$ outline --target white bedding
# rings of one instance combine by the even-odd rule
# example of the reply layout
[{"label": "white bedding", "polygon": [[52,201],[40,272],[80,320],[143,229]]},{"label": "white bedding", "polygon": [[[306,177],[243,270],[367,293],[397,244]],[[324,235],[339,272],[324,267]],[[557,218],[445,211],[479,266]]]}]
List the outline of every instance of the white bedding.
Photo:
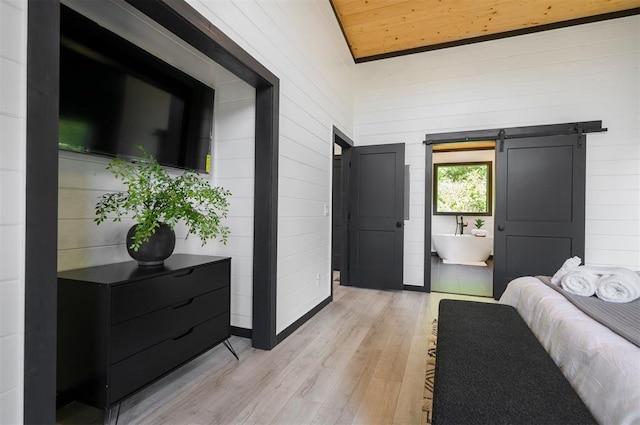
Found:
[{"label": "white bedding", "polygon": [[546,285],[534,277],[521,277],[510,282],[499,302],[514,306],[598,421],[601,425],[640,425],[640,348],[589,317],[577,308],[561,294]]}]

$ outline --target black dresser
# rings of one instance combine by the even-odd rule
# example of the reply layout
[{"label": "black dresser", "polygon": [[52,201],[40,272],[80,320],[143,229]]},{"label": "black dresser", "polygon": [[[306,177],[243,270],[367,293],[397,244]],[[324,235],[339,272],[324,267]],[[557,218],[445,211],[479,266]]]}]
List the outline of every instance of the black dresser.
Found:
[{"label": "black dresser", "polygon": [[141,267],[134,261],[60,272],[58,278],[57,390],[67,398],[77,400],[99,408],[108,409],[147,385],[230,337],[230,258],[179,254],[174,254],[160,267]]}]

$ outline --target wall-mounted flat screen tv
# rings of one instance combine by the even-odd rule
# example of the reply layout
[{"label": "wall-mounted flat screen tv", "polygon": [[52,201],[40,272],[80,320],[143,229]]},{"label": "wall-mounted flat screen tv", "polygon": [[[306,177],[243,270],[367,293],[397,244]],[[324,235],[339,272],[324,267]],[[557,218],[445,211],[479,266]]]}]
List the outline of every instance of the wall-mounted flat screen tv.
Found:
[{"label": "wall-mounted flat screen tv", "polygon": [[142,146],[163,165],[209,173],[210,144],[213,124],[213,89],[178,70],[64,6],[61,12],[59,135],[59,148],[77,152],[134,158],[142,155],[137,145]]}]

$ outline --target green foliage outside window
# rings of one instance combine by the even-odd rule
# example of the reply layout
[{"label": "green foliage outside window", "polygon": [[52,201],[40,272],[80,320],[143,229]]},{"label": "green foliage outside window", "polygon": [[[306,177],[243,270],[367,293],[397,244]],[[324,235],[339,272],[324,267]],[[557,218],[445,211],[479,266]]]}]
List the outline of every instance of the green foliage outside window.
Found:
[{"label": "green foliage outside window", "polygon": [[478,215],[489,215],[491,211],[491,162],[472,163],[434,164],[434,214],[455,214]]}]

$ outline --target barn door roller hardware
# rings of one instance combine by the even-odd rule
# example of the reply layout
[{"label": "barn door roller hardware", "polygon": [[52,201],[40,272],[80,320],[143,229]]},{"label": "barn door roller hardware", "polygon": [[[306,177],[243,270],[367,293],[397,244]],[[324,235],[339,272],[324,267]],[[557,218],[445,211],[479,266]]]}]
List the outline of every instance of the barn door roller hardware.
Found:
[{"label": "barn door roller hardware", "polygon": [[578,148],[582,148],[582,147],[584,140],[584,134],[583,125],[582,127],[581,123],[577,123],[576,126],[577,140],[577,144]]},{"label": "barn door roller hardware", "polygon": [[501,129],[499,132],[498,136],[499,140],[499,152],[503,152],[504,150],[504,149],[505,130]]},{"label": "barn door roller hardware", "polygon": [[505,139],[513,139],[531,137],[537,137],[578,134],[580,147],[584,142],[584,134],[589,133],[605,132],[608,129],[602,127],[602,121],[587,121],[570,123],[496,129],[455,132],[431,134],[426,134],[424,143],[427,145],[450,143],[457,143],[469,141],[476,141],[497,140],[500,144],[499,149],[503,150],[503,143]]}]

